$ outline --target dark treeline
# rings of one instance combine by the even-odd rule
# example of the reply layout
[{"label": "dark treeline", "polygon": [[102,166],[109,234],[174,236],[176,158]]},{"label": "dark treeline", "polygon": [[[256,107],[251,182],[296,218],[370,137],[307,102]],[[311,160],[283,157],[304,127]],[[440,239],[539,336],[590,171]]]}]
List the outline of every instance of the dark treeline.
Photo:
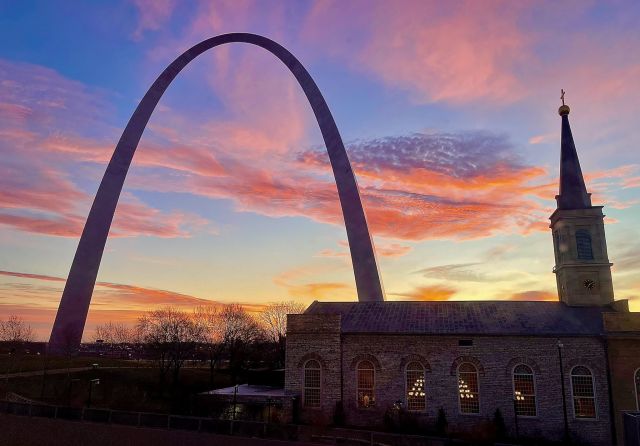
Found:
[{"label": "dark treeline", "polygon": [[229,374],[232,382],[237,383],[246,379],[249,369],[278,369],[284,367],[285,351],[286,315],[303,312],[304,305],[294,302],[280,302],[267,305],[260,313],[252,314],[239,304],[199,306],[190,312],[168,307],[148,311],[139,318],[135,326],[111,322],[97,326],[94,335],[95,346],[99,346],[100,350],[122,352],[133,357],[153,360],[157,365],[160,375],[160,383],[178,384],[181,370],[188,361],[208,366],[212,385],[219,370]]}]

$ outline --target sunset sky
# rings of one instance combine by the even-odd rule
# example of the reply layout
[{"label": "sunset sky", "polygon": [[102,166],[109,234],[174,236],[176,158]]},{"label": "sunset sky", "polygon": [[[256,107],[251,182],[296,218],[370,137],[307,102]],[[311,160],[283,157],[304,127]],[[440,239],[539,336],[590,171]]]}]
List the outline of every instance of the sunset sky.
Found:
[{"label": "sunset sky", "polygon": [[[630,299],[631,308],[640,312],[640,1],[509,2],[487,1],[226,1],[124,0],[80,2],[0,0],[0,320],[17,313],[34,327],[40,339],[47,339],[84,221],[109,158],[134,108],[158,74],[180,53],[205,38],[228,32],[254,32],[276,40],[298,57],[316,81],[334,115],[356,174],[375,244],[387,300],[557,300],[549,219],[558,189],[560,137],[560,89],[565,88],[574,138],[594,205],[604,205],[607,238],[617,299]],[[336,190],[323,142],[310,108],[294,78],[274,56],[259,48],[237,43],[210,50],[185,69],[167,91],[147,127],[127,179],[103,259],[85,333],[89,339],[96,324],[106,321],[134,322],[141,312],[165,304],[188,310],[207,302],[240,302],[254,309],[270,301],[356,300],[355,284]]]}]

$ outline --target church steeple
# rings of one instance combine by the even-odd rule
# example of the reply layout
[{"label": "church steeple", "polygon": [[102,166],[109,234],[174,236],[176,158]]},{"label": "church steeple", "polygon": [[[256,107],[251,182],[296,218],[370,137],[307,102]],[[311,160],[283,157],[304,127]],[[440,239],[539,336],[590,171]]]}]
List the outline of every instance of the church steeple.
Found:
[{"label": "church steeple", "polygon": [[562,91],[562,105],[558,111],[562,120],[560,179],[560,194],[556,196],[557,208],[550,217],[553,237],[555,257],[555,266],[553,270],[556,276],[559,297],[562,302],[574,306],[603,305],[611,304],[614,298],[612,281],[605,236],[602,206],[592,206],[591,197],[586,188],[568,118],[570,109],[564,102],[564,91]]},{"label": "church steeple", "polygon": [[562,97],[563,104],[558,111],[562,120],[561,145],[560,182],[559,195],[556,196],[557,204],[558,209],[584,209],[592,206],[590,195],[586,189],[578,157],[569,122],[568,117],[570,110],[569,106],[564,104],[564,92],[562,89]]}]

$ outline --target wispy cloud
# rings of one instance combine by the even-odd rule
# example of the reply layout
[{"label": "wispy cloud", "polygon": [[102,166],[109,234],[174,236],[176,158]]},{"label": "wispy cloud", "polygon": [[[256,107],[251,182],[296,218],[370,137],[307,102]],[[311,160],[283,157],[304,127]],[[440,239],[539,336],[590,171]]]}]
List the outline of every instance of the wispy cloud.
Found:
[{"label": "wispy cloud", "polygon": [[[127,284],[99,281],[96,285],[93,295],[84,337],[90,336],[95,325],[110,321],[120,321],[132,324],[145,312],[151,309],[166,306],[171,306],[189,312],[200,305],[219,305],[224,302],[212,299],[207,299],[173,291]],[[8,279],[0,281],[0,315],[19,314],[29,323],[34,325],[40,339],[45,339],[51,328],[66,279],[57,276],[11,271],[0,270],[0,276]],[[239,302],[250,312],[260,312],[263,306],[259,304]],[[48,282],[52,285],[42,285]]]}]

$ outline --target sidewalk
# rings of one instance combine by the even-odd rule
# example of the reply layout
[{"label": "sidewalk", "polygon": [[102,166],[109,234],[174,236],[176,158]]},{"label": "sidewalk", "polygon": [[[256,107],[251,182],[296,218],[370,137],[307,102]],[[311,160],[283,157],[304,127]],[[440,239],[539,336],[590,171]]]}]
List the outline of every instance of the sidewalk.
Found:
[{"label": "sidewalk", "polygon": [[[9,378],[9,379],[13,378],[24,377],[39,376],[44,374],[45,372],[44,370],[38,370],[32,371],[19,372],[7,374],[0,375],[0,380]],[[85,371],[93,369],[91,367],[77,367],[73,368],[69,368],[57,369],[46,370],[47,375],[59,374],[68,373],[66,372],[72,373]]]}]

